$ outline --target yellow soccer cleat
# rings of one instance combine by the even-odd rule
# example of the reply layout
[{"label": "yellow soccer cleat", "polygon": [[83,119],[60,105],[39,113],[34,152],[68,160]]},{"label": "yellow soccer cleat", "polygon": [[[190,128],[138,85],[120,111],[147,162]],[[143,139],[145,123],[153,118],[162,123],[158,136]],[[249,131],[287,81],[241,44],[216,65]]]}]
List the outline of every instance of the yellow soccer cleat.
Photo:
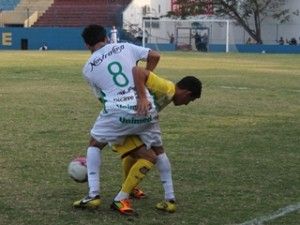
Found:
[{"label": "yellow soccer cleat", "polygon": [[167,200],[169,201],[163,200],[165,201],[160,202],[157,204],[156,205],[156,209],[164,211],[171,213],[174,213],[176,210],[176,204],[174,200]]},{"label": "yellow soccer cleat", "polygon": [[73,205],[74,208],[91,209],[96,209],[100,206],[101,202],[100,197],[98,194],[97,196],[93,197],[86,196],[86,197],[80,200],[74,202]]}]

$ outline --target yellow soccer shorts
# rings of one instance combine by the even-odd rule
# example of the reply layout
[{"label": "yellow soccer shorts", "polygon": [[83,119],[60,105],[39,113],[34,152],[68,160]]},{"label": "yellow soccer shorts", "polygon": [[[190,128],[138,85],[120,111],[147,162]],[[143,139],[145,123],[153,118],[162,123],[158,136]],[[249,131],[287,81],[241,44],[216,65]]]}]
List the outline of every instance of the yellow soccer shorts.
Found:
[{"label": "yellow soccer shorts", "polygon": [[120,145],[116,144],[112,145],[113,152],[114,151],[122,155],[122,156],[139,147],[143,145],[145,145],[144,144],[138,136],[127,136],[124,141],[122,145]]}]

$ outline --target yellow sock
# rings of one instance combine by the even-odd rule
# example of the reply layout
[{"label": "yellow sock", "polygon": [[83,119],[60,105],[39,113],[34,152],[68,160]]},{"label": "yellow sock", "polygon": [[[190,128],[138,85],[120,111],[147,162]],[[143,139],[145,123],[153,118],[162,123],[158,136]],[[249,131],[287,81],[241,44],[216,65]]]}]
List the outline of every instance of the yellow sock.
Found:
[{"label": "yellow sock", "polygon": [[123,177],[123,181],[124,183],[126,179],[132,166],[133,166],[136,161],[136,159],[135,159],[130,156],[126,156],[126,157],[122,159],[122,163]]},{"label": "yellow sock", "polygon": [[126,179],[123,184],[122,187],[121,191],[129,194],[133,189],[133,188],[137,186],[145,176],[148,171],[152,168],[154,164],[147,160],[143,159],[138,159],[134,165],[131,168]]}]

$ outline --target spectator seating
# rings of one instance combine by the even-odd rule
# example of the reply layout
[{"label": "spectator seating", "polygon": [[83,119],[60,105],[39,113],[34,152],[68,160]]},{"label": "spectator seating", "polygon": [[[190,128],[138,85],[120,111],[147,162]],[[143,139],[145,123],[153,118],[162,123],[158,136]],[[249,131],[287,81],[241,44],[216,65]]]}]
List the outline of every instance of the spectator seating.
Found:
[{"label": "spectator seating", "polygon": [[9,10],[13,10],[20,1],[21,0],[0,0],[0,11]]},{"label": "spectator seating", "polygon": [[127,5],[132,1],[129,0],[54,0],[54,2],[37,21],[33,26],[40,27],[40,26],[61,27],[80,27],[85,26],[89,24],[94,23],[100,24],[106,26],[120,26],[122,22],[122,12]]},{"label": "spectator seating", "polygon": [[[18,2],[17,6],[13,9],[15,10],[3,11],[2,14],[3,19],[5,25],[16,26],[27,26],[29,23],[29,27],[33,22],[35,22],[38,17],[44,13],[47,8],[52,4],[54,0],[17,0],[19,1],[14,0],[10,0],[8,1],[13,1]],[[31,17],[36,14],[36,16],[35,20]],[[26,22],[26,21],[29,17],[31,19],[30,20]]]}]

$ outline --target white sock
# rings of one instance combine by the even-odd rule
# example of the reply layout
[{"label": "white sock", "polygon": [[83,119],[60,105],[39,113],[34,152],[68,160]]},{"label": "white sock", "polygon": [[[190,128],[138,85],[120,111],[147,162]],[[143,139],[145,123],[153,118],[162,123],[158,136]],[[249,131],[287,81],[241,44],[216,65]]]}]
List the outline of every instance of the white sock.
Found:
[{"label": "white sock", "polygon": [[114,201],[119,201],[124,199],[128,199],[129,198],[129,194],[125,192],[121,191],[120,191],[114,199]]},{"label": "white sock", "polygon": [[89,196],[91,197],[95,197],[95,196],[100,194],[100,175],[101,155],[101,151],[99,148],[95,147],[88,147],[87,152],[87,158],[86,156],[87,164],[88,181],[89,191]]},{"label": "white sock", "polygon": [[160,175],[161,182],[162,182],[165,194],[165,199],[167,200],[171,200],[171,199],[175,200],[174,190],[173,186],[172,177],[171,167],[169,159],[165,153],[162,154],[158,155],[157,158],[156,166],[159,171]]}]

